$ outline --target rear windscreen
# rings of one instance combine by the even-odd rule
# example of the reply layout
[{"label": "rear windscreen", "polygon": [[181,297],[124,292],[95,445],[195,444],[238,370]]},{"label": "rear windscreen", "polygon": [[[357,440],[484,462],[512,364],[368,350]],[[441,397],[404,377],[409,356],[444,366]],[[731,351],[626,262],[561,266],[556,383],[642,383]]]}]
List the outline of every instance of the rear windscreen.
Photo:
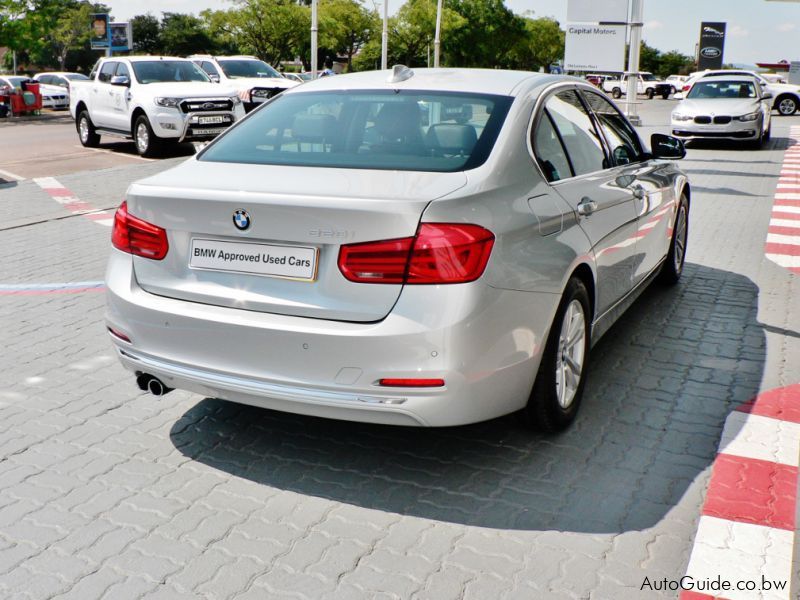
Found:
[{"label": "rear windscreen", "polygon": [[380,90],[376,91],[342,91],[288,94],[280,96],[248,117],[242,124],[233,128],[200,155],[198,160],[207,161],[279,165],[448,172],[473,168],[485,162],[493,146],[512,101],[512,97],[491,95],[413,91]]}]

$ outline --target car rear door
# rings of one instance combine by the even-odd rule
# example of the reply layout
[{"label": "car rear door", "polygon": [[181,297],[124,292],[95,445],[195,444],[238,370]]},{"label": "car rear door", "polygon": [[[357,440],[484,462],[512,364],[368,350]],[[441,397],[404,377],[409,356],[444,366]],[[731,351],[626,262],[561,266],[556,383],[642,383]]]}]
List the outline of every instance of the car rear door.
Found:
[{"label": "car rear door", "polygon": [[574,211],[580,226],[590,240],[595,257],[597,274],[596,291],[596,314],[601,315],[618,301],[631,289],[636,250],[637,216],[632,191],[618,182],[618,169],[612,168],[603,140],[577,90],[563,88],[547,97],[534,131],[534,148],[537,160],[552,186]]},{"label": "car rear door", "polygon": [[672,179],[663,162],[652,160],[643,160],[646,156],[638,134],[617,108],[601,95],[584,89],[582,94],[606,140],[613,166],[609,172],[614,174],[615,183],[621,187],[629,190],[633,195],[637,219],[636,252],[633,262],[633,284],[636,285],[657,267],[666,254],[671,234],[671,221],[675,211],[675,190],[671,187]]}]

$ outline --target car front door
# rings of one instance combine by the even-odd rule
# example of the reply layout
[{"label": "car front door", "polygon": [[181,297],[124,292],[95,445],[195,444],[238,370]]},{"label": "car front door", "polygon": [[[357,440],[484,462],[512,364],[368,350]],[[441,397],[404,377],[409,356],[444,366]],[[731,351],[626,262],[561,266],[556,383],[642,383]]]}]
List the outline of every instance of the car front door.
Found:
[{"label": "car front door", "polygon": [[111,77],[113,76],[118,64],[116,61],[107,61],[103,63],[97,78],[92,88],[92,96],[89,109],[91,118],[95,126],[102,127],[113,127],[112,122],[113,87],[110,83]]},{"label": "car front door", "polygon": [[665,172],[665,164],[652,160],[645,160],[645,153],[638,134],[616,107],[599,94],[584,89],[582,94],[605,138],[609,149],[613,166],[609,173],[614,173],[616,185],[629,190],[633,194],[637,217],[636,252],[633,263],[633,284],[637,285],[658,266],[666,254],[671,234],[671,220],[675,211],[675,191],[671,186],[672,178]]},{"label": "car front door", "polygon": [[[576,88],[553,92],[545,101],[535,127],[533,143],[537,161],[554,189],[573,209],[579,224],[591,243],[596,265],[596,315],[600,316],[628,293],[632,286],[633,265],[636,251],[637,218],[633,192],[617,182],[618,169],[612,168],[603,140]],[[558,154],[557,161],[551,160]]]},{"label": "car front door", "polygon": [[[110,85],[110,99],[111,97],[109,116],[110,127],[118,130],[129,131],[132,126],[129,119],[130,88],[126,86],[116,85]],[[127,77],[129,82],[131,82],[131,74],[126,63],[120,62],[116,68],[114,76],[118,77],[122,76]]]}]

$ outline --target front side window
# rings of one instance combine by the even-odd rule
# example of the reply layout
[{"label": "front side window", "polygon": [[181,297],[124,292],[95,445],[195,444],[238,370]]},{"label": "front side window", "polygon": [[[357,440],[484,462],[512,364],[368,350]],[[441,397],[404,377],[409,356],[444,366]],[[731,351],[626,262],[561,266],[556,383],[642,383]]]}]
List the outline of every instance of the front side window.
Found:
[{"label": "front side window", "polygon": [[639,161],[643,153],[642,147],[638,135],[630,124],[610,102],[598,94],[591,92],[583,92],[584,98],[599,122],[610,148],[612,157],[615,165],[624,165]]},{"label": "front side window", "polygon": [[104,63],[101,68],[100,72],[98,76],[98,80],[102,82],[109,82],[115,71],[118,64],[119,63],[110,61]]},{"label": "front side window", "polygon": [[128,68],[126,64],[122,63],[119,63],[119,65],[116,71],[115,75],[118,76],[123,76],[128,77],[129,81],[130,79],[130,73]]},{"label": "front side window", "polygon": [[578,176],[602,170],[608,166],[602,141],[576,91],[570,90],[555,94],[547,100],[545,107],[551,118],[571,162],[574,174]]},{"label": "front side window", "polygon": [[187,60],[150,60],[145,61],[137,61],[132,63],[134,73],[138,82],[144,84],[167,82],[210,82],[208,76],[196,65],[192,62]]},{"label": "front side window", "polygon": [[491,151],[512,101],[511,97],[493,95],[404,90],[368,90],[297,93],[279,96],[206,149],[198,158],[204,161],[302,166],[449,172],[474,168],[485,162]]},{"label": "front side window", "polygon": [[246,59],[229,60],[219,60],[218,62],[225,75],[229,78],[280,78],[281,76],[276,70],[266,63],[260,60]]}]

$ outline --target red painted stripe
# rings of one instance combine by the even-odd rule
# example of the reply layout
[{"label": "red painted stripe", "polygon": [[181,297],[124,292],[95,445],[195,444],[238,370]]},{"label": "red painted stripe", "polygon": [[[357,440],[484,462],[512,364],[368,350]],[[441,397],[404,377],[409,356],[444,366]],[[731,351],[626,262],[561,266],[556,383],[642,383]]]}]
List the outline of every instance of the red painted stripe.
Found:
[{"label": "red painted stripe", "polygon": [[776,199],[773,205],[780,206],[793,206],[800,207],[800,200],[786,199]]},{"label": "red painted stripe", "polygon": [[773,208],[772,217],[775,218],[785,219],[796,220],[800,221],[800,213],[794,213],[784,212],[780,211],[780,207]]},{"label": "red painted stripe", "polygon": [[793,385],[764,392],[738,407],[737,411],[758,415],[795,423],[800,423],[800,384]]},{"label": "red painted stripe", "polygon": [[741,522],[794,531],[795,523],[795,504],[798,468],[791,466],[756,459],[719,454],[714,463],[710,482],[702,514],[736,522]]},{"label": "red painted stripe", "polygon": [[684,590],[680,592],[679,600],[725,600],[720,596],[714,596],[701,593],[697,592]]},{"label": "red painted stripe", "polygon": [[35,296],[57,294],[71,294],[89,292],[104,292],[106,287],[87,287],[85,288],[72,288],[62,289],[40,290],[0,290],[0,296]]},{"label": "red painted stripe", "polygon": [[800,222],[798,222],[798,226],[794,227],[770,225],[768,229],[768,233],[786,235],[791,235],[800,236]]},{"label": "red painted stripe", "polygon": [[769,242],[765,244],[765,253],[770,254],[779,254],[791,256],[800,256],[800,245],[796,245],[776,243]]}]

